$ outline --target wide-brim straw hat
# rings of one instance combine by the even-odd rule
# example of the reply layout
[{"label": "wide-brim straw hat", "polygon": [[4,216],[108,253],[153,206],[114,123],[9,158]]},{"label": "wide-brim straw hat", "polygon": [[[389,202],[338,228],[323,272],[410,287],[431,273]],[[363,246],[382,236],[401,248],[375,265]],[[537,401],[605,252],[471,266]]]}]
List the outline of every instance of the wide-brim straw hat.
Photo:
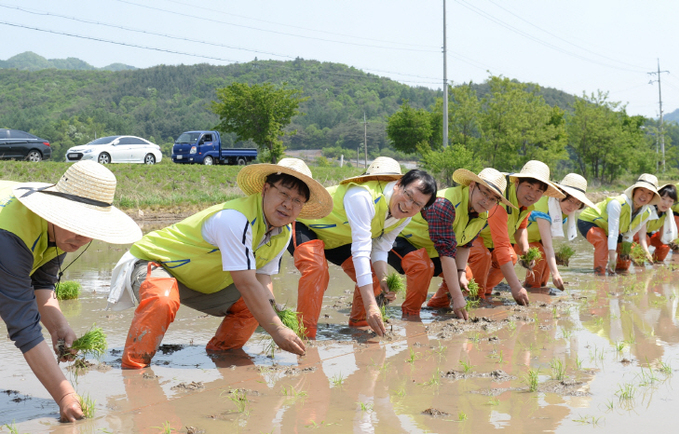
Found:
[{"label": "wide-brim straw hat", "polygon": [[543,195],[560,199],[565,197],[565,196],[554,183],[550,181],[550,169],[545,163],[535,160],[531,160],[524,164],[524,165],[519,173],[512,173],[509,175],[511,180],[526,178],[532,178],[542,182],[548,186],[547,191],[543,193]]},{"label": "wide-brim straw hat", "polygon": [[93,161],[79,161],[68,168],[56,184],[32,182],[19,184],[13,188],[13,193],[23,205],[45,220],[61,228],[82,236],[114,244],[126,244],[135,242],[142,237],[141,229],[130,217],[112,205],[116,188],[116,179],[114,174],[104,166]]},{"label": "wide-brim straw hat", "polygon": [[658,192],[658,181],[656,176],[651,174],[644,173],[640,175],[636,182],[625,190],[624,193],[626,195],[631,199],[633,199],[633,193],[634,189],[641,187],[648,189],[654,193],[654,197],[649,203],[649,205],[653,205],[657,204],[662,200]]},{"label": "wide-brim straw hat", "polygon": [[382,180],[387,182],[399,180],[403,176],[400,165],[397,161],[389,157],[377,157],[370,165],[365,172],[361,175],[345,179],[339,183],[344,184],[352,182],[357,183],[373,180]]},{"label": "wide-brim straw hat", "polygon": [[589,207],[595,207],[594,203],[586,197],[587,183],[586,179],[580,175],[575,173],[569,173],[563,178],[561,182],[556,184],[562,191],[575,198]]},{"label": "wide-brim straw hat", "polygon": [[303,160],[296,158],[283,158],[276,164],[265,163],[246,166],[237,174],[237,183],[240,189],[248,196],[262,192],[267,176],[274,174],[286,174],[294,177],[305,183],[309,189],[310,193],[309,200],[305,203],[300,212],[298,217],[306,219],[317,219],[325,217],[332,211],[333,205],[332,197],[320,183],[313,179],[311,171]]},{"label": "wide-brim straw hat", "polygon": [[503,204],[510,206],[518,210],[518,208],[505,198],[505,191],[507,186],[505,176],[500,172],[492,168],[485,168],[477,175],[466,169],[457,169],[453,174],[453,180],[457,183],[462,185],[469,186],[472,181],[483,185],[490,190],[499,195]]}]

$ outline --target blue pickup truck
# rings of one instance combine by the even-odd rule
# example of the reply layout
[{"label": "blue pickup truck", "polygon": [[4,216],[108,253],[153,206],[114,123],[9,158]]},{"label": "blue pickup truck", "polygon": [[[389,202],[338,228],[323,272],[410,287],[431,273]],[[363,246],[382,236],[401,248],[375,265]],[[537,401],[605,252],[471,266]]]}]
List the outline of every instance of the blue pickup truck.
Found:
[{"label": "blue pickup truck", "polygon": [[258,152],[256,148],[222,148],[220,136],[217,131],[188,131],[181,134],[176,140],[173,146],[171,158],[173,162],[190,164],[192,163],[208,165],[219,164],[244,165],[255,160],[258,156]]}]

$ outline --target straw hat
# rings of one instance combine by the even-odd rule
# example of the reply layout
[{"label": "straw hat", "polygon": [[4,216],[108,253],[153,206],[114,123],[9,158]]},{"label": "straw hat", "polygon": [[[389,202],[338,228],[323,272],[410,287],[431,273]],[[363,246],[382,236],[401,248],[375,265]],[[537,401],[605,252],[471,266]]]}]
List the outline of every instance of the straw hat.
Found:
[{"label": "straw hat", "polygon": [[654,205],[660,202],[661,198],[658,193],[658,181],[656,176],[651,174],[643,173],[645,174],[640,175],[636,182],[631,186],[624,191],[624,194],[628,196],[631,199],[633,199],[633,192],[635,188],[642,187],[648,189],[654,193],[654,198],[650,201],[649,205]]},{"label": "straw hat", "polygon": [[267,163],[250,165],[242,169],[237,176],[237,183],[240,189],[248,196],[262,192],[267,177],[271,174],[287,174],[299,179],[306,184],[310,192],[310,197],[303,207],[298,217],[308,219],[316,219],[323,218],[331,212],[333,207],[333,202],[332,198],[325,188],[319,183],[313,179],[312,174],[310,170],[303,160],[296,158],[283,158],[276,164],[271,164]]},{"label": "straw hat", "polygon": [[13,193],[20,202],[37,215],[53,224],[76,234],[114,244],[126,244],[135,242],[142,237],[142,232],[136,223],[128,216],[112,205],[116,187],[116,179],[114,174],[104,166],[93,161],[84,160],[71,165],[56,184],[40,183],[22,183],[13,188]]},{"label": "straw hat", "polygon": [[548,186],[547,191],[543,194],[546,196],[562,199],[566,196],[550,181],[550,169],[545,163],[535,160],[531,160],[524,164],[524,165],[519,173],[513,173],[509,175],[511,180],[514,180],[524,178],[532,178],[542,182]]},{"label": "straw hat", "polygon": [[556,184],[561,190],[580,201],[589,207],[595,207],[594,203],[586,197],[587,183],[586,179],[580,175],[575,173],[569,173],[563,178],[561,182]]},{"label": "straw hat", "polygon": [[453,180],[457,183],[462,185],[469,186],[472,181],[479,183],[483,185],[490,190],[496,193],[500,196],[502,203],[517,209],[510,201],[505,198],[506,182],[505,176],[500,172],[492,168],[485,168],[477,175],[466,169],[457,169],[453,174]]},{"label": "straw hat", "polygon": [[357,183],[373,180],[394,181],[399,180],[402,176],[400,164],[394,159],[387,157],[377,157],[370,165],[365,172],[361,175],[346,179],[340,182],[340,184],[344,184],[352,182]]}]

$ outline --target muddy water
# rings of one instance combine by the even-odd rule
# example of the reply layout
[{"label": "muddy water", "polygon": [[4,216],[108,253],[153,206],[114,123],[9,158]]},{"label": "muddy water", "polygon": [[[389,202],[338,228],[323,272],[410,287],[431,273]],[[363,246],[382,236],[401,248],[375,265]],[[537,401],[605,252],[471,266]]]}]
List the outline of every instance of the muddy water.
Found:
[{"label": "muddy water", "polygon": [[[77,373],[61,365],[78,392],[95,400],[95,416],[72,425],[57,423],[57,407],[33,375],[1,325],[0,356],[0,424],[13,424],[19,433],[132,433],[185,432],[336,432],[481,432],[501,428],[508,432],[579,432],[591,425],[607,432],[638,432],[638,427],[659,432],[675,431],[679,358],[678,278],[673,265],[635,268],[626,276],[596,278],[591,272],[592,254],[590,245],[580,240],[577,254],[563,273],[568,292],[533,291],[530,308],[517,307],[506,291],[472,312],[473,321],[464,323],[441,312],[423,311],[422,322],[401,322],[398,306],[388,308],[390,334],[381,340],[368,331],[345,327],[354,284],[336,267],[332,267],[330,287],[326,293],[318,341],[309,343],[307,355],[299,358],[283,352],[265,355],[266,335],[258,331],[242,352],[213,359],[203,349],[221,321],[182,306],[150,368],[139,371],[121,371],[120,356],[133,311],[105,312],[110,271],[125,249],[97,243],[66,271],[65,278],[82,281],[85,292],[79,300],[62,302],[63,311],[79,336],[95,323],[108,333],[109,352],[89,370]],[[287,253],[275,282],[277,300],[295,307],[297,274]],[[433,292],[441,279],[435,278],[429,292]],[[535,378],[533,392],[528,374],[532,372]]]}]

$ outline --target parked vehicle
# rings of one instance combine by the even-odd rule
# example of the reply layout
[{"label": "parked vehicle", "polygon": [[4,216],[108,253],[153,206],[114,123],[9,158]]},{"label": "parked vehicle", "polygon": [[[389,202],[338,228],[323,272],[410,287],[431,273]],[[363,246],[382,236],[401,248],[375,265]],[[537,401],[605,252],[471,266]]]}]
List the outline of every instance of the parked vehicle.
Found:
[{"label": "parked vehicle", "polygon": [[19,159],[37,162],[51,158],[52,151],[49,141],[20,130],[0,128],[0,159]]},{"label": "parked vehicle", "polygon": [[176,163],[193,163],[209,165],[218,164],[244,165],[255,160],[258,156],[258,152],[256,148],[222,148],[220,134],[216,131],[188,131],[181,134],[174,143],[172,151],[172,161]]},{"label": "parked vehicle", "polygon": [[115,163],[142,163],[152,165],[162,160],[162,154],[160,146],[142,138],[134,136],[108,136],[96,139],[86,144],[73,147],[68,150],[66,154],[66,161],[71,162],[82,160],[91,160],[96,161],[102,164]]}]

